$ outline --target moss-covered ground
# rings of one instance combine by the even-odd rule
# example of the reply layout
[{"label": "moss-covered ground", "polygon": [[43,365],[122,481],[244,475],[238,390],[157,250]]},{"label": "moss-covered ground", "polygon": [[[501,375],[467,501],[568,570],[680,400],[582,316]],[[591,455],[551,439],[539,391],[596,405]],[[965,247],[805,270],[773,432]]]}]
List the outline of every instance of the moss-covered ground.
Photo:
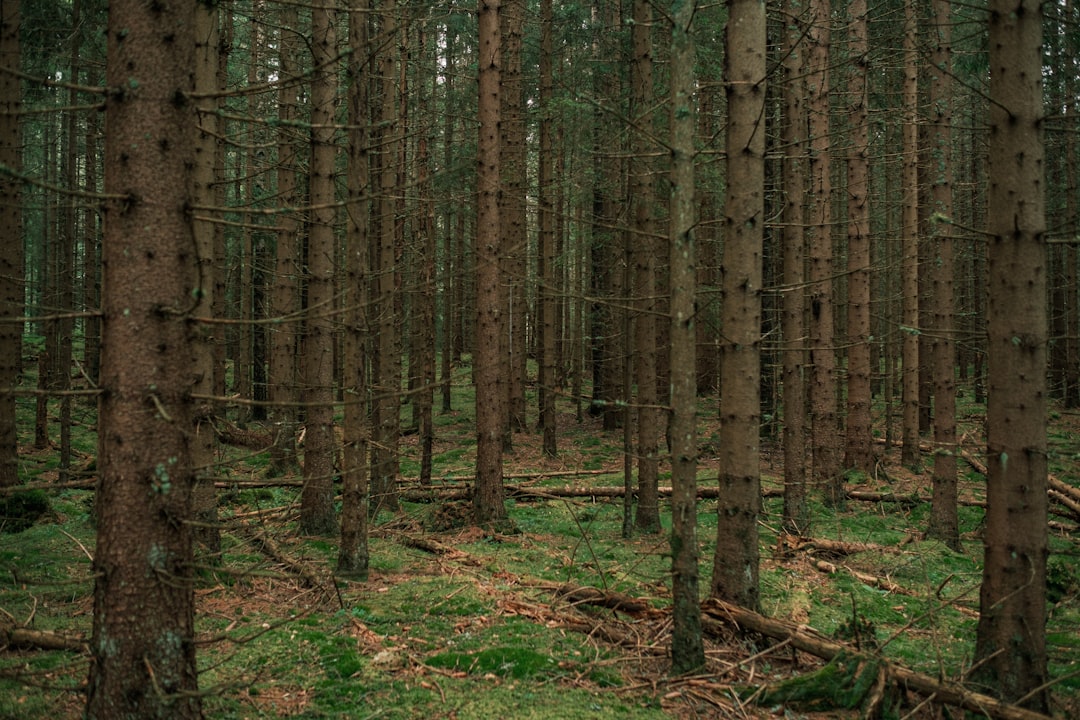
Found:
[{"label": "moss-covered ground", "polygon": [[[825,700],[797,703],[780,682],[793,677],[850,677],[855,685],[869,678],[865,666],[828,665],[814,657],[729,628],[706,627],[708,663],[698,676],[674,678],[667,673],[670,579],[666,534],[622,538],[622,500],[608,497],[520,498],[506,501],[516,533],[492,535],[458,521],[449,500],[410,493],[398,513],[382,513],[372,525],[370,578],[361,583],[332,578],[337,538],[305,538],[296,534],[297,487],[236,488],[222,490],[223,556],[202,563],[197,590],[199,659],[207,718],[460,718],[858,717],[861,710]],[[781,500],[768,496],[760,522],[762,611],[933,677],[961,680],[972,664],[981,572],[982,477],[962,462],[961,553],[921,538],[930,513],[928,504],[850,501],[841,511],[814,504],[812,538],[865,545],[865,550],[839,553],[807,544],[789,548],[779,533]],[[0,534],[0,622],[83,637],[90,632],[92,612],[93,495],[88,488],[49,491],[50,508],[25,530]],[[578,423],[568,401],[562,406],[559,459],[543,458],[538,434],[518,433],[506,470],[532,489],[621,486],[621,431],[604,433],[593,418]],[[79,718],[89,657],[76,651],[0,648],[0,718]],[[1051,544],[1048,642],[1058,717],[1080,717],[1080,569],[1072,520],[1056,518]],[[453,412],[436,416],[435,486],[454,490],[467,484],[475,449],[472,409],[463,377]],[[899,468],[898,451],[882,448],[879,476],[849,478],[850,489],[929,497],[929,474]],[[1077,483],[1077,416],[1058,412],[1051,419],[1051,468],[1060,480]],[[26,404],[21,469],[28,483],[56,482],[56,448],[30,448],[32,408]],[[607,609],[565,593],[579,585],[643,600],[648,610],[630,613]],[[700,502],[701,586],[707,589],[717,523],[714,500]],[[249,481],[265,477],[266,459],[225,448],[221,475]],[[715,483],[715,460],[710,456],[715,410],[702,407],[700,484]],[[883,706],[898,717],[930,717],[934,707],[902,692]],[[81,469],[92,477],[91,410],[77,411]],[[765,437],[762,470],[766,489],[775,489],[782,474],[779,449]],[[404,438],[402,489],[417,491],[410,469],[419,467],[415,436]],[[979,454],[980,407],[962,408],[968,450]],[[250,540],[255,524],[291,562],[282,564]],[[292,571],[299,564],[319,579],[314,586]],[[768,685],[769,704],[748,700]]]}]

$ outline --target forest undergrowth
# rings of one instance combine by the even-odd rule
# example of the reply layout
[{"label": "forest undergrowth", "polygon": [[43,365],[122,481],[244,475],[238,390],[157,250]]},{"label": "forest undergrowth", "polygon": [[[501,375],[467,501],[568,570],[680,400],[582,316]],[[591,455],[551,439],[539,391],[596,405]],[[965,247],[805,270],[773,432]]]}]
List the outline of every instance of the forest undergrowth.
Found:
[{"label": "forest undergrowth", "polygon": [[[338,540],[298,535],[298,476],[278,477],[262,488],[269,460],[247,450],[223,448],[220,499],[223,547],[220,558],[200,557],[197,622],[200,681],[207,718],[460,718],[857,717],[872,711],[884,717],[945,717],[936,700],[901,683],[900,667],[951,687],[971,669],[981,576],[982,407],[963,403],[960,418],[966,460],[960,464],[962,553],[922,538],[929,514],[930,456],[921,472],[899,467],[899,449],[881,447],[878,473],[847,478],[848,504],[839,510],[813,503],[811,530],[798,538],[780,534],[782,454],[771,437],[763,439],[762,612],[814,643],[847,648],[829,662],[787,640],[749,629],[721,607],[705,607],[706,667],[693,676],[668,676],[670,565],[666,532],[622,539],[622,432],[606,433],[587,415],[579,422],[569,401],[561,407],[559,459],[543,457],[540,433],[518,433],[505,460],[514,533],[491,535],[469,525],[465,501],[475,443],[470,389],[455,386],[455,411],[436,416],[433,487],[416,485],[419,457],[414,436],[402,445],[403,504],[399,513],[381,513],[372,526],[370,577],[362,583],[332,577]],[[50,509],[30,527],[0,538],[0,718],[81,717],[92,612],[93,492],[78,487],[50,491]],[[1052,517],[1048,639],[1056,716],[1080,717],[1080,571],[1075,517],[1058,507]],[[1051,471],[1065,484],[1078,484],[1080,416],[1055,410],[1050,420]],[[25,479],[34,484],[56,482],[57,448],[33,449],[29,432],[19,454]],[[699,485],[716,486],[716,407],[701,406]],[[699,501],[702,586],[707,589],[716,525],[715,499]],[[93,417],[89,407],[76,410],[75,455],[92,477]]]}]

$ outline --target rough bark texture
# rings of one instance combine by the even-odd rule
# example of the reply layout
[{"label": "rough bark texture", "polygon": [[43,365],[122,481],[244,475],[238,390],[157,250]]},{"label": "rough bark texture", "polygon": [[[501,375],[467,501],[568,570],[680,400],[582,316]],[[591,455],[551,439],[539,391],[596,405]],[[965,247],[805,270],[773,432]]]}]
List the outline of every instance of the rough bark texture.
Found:
[{"label": "rough bark texture", "polygon": [[333,354],[334,336],[331,315],[334,293],[334,237],[335,209],[333,124],[336,89],[336,68],[331,62],[337,51],[334,21],[334,6],[315,6],[312,11],[312,50],[314,67],[311,86],[311,158],[309,188],[312,207],[308,233],[307,323],[303,346],[304,370],[304,399],[306,406],[303,475],[304,483],[301,495],[300,524],[302,532],[309,534],[329,534],[337,532],[333,495],[334,458],[333,405]]},{"label": "rough bark texture", "polygon": [[[217,83],[219,36],[218,12],[215,6],[200,3],[196,5],[195,26],[196,35],[195,80],[196,91],[211,96],[197,100],[198,121],[194,133],[195,162],[192,173],[193,201],[198,210],[193,224],[198,264],[198,291],[195,315],[208,318],[213,312],[213,269],[215,230],[210,209],[215,201],[215,169],[218,132],[217,103],[213,96]],[[196,475],[193,495],[194,537],[213,554],[220,550],[220,531],[218,527],[216,492],[213,483],[216,437],[212,423],[214,408],[207,401],[195,415],[192,433],[192,454]],[[213,396],[214,364],[212,326],[203,325],[196,328],[194,337],[195,373],[194,393],[204,396]]]},{"label": "rough bark texture", "polygon": [[112,0],[109,10],[106,113],[109,132],[106,141],[106,231],[104,253],[103,347],[99,425],[98,537],[94,558],[94,618],[86,712],[87,718],[198,718],[201,714],[195,657],[191,516],[191,496],[194,474],[191,455],[193,339],[190,318],[197,279],[187,177],[193,161],[191,137],[194,115],[185,95],[193,90],[191,69],[194,62],[194,0],[164,0],[150,5],[139,0]]},{"label": "rough bark texture", "polygon": [[341,537],[336,571],[343,576],[366,579],[369,567],[368,524],[369,502],[368,450],[370,429],[368,412],[369,394],[365,349],[366,311],[369,248],[368,244],[370,176],[367,126],[369,73],[366,62],[368,47],[368,0],[351,0],[348,24],[349,46],[347,103],[349,124],[353,127],[348,137],[346,236],[345,326],[342,388],[345,400],[343,429]]},{"label": "rough bark texture", "polygon": [[714,557],[711,595],[756,610],[759,605],[759,561],[758,520],[761,504],[760,481],[760,389],[762,257],[764,232],[766,20],[764,0],[729,0],[725,58],[728,113],[726,149],[728,189],[724,215],[725,246],[722,265],[722,327],[720,375],[722,391],[720,407],[720,459],[717,541]]},{"label": "rough bark texture", "polygon": [[866,0],[854,0],[848,5],[849,27],[849,51],[852,63],[848,79],[848,86],[851,147],[847,162],[848,305],[847,312],[847,414],[845,467],[867,473],[872,472],[874,464],[871,409],[871,359],[870,346],[871,324],[871,256],[869,182],[869,123],[867,93],[867,77],[869,60],[867,6]]},{"label": "rough bark texture", "polygon": [[1047,532],[1046,349],[1047,340],[1044,151],[1042,139],[1041,10],[1038,0],[995,0],[991,5],[989,36],[991,83],[987,234],[989,242],[987,328],[988,355],[987,460],[988,469],[984,567],[976,645],[974,680],[991,693],[1009,702],[1025,698],[1023,706],[1046,713],[1049,706],[1047,659],[1045,643]]},{"label": "rough bark texture", "polygon": [[505,427],[506,382],[504,374],[500,372],[499,341],[504,325],[499,288],[499,261],[500,219],[498,201],[500,170],[499,124],[500,64],[499,0],[479,0],[479,104],[477,242],[476,294],[477,314],[477,333],[474,357],[474,370],[476,386],[477,478],[474,496],[475,522],[484,527],[498,526],[507,520],[503,487],[502,438]]},{"label": "rough bark texture", "polygon": [[657,350],[655,288],[658,245],[654,238],[655,226],[653,220],[655,197],[653,164],[648,155],[653,127],[652,108],[654,102],[652,49],[653,5],[647,0],[635,0],[633,8],[631,89],[634,121],[638,132],[633,136],[636,152],[631,164],[630,197],[634,205],[634,220],[633,262],[635,267],[634,296],[638,311],[635,321],[635,373],[637,385],[637,422],[638,500],[634,523],[640,531],[657,533],[661,529],[657,491],[659,469],[658,454],[661,410],[658,405],[656,356]]},{"label": "rough bark texture", "polygon": [[784,462],[784,489],[783,522],[790,533],[809,533],[810,518],[806,494],[806,452],[805,423],[806,419],[804,317],[804,260],[805,252],[803,195],[805,191],[806,116],[803,75],[805,49],[802,44],[803,28],[799,21],[802,11],[801,0],[787,0],[785,7],[784,53],[783,116],[782,140],[785,150],[783,169],[784,198],[782,240],[784,293],[782,323],[783,350]]},{"label": "rough bark texture", "polygon": [[830,116],[829,50],[831,14],[828,0],[809,0],[810,26],[807,33],[809,44],[807,80],[808,136],[809,151],[808,162],[809,184],[807,219],[808,249],[808,284],[809,400],[813,481],[820,484],[828,504],[842,504],[843,479],[839,469],[841,463],[836,405],[836,360],[834,342],[832,207]]},{"label": "rough bark texture", "polygon": [[[14,177],[5,173],[0,175],[0,235],[6,239],[0,246],[0,487],[18,484],[16,413],[15,395],[11,392],[18,383],[22,351],[22,327],[18,324],[4,319],[23,316],[23,260],[21,182]],[[21,90],[18,76],[0,69],[0,164],[17,172],[21,171],[21,140],[20,125]],[[0,68],[20,68],[19,30],[20,26],[20,0],[4,1],[0,7]]]},{"label": "rough bark texture", "polygon": [[901,229],[902,240],[901,283],[902,306],[901,317],[902,357],[902,463],[911,468],[918,466],[919,412],[919,351],[918,214],[919,210],[917,105],[918,101],[916,27],[915,4],[907,1],[905,7],[903,102],[904,110],[902,151],[903,161],[901,192],[903,197]]},{"label": "rough bark texture", "polygon": [[526,300],[526,260],[527,254],[526,201],[527,178],[526,127],[523,102],[522,53],[523,34],[526,11],[524,0],[502,0],[500,11],[500,28],[502,48],[501,85],[500,89],[502,146],[500,152],[500,226],[503,230],[504,251],[501,258],[506,268],[504,279],[508,303],[506,311],[509,324],[507,336],[507,420],[509,431],[503,440],[509,446],[512,442],[512,434],[527,429],[525,391],[527,349]]},{"label": "rough bark texture", "polygon": [[690,672],[704,664],[699,591],[699,548],[696,535],[697,497],[696,389],[694,305],[695,297],[694,197],[693,134],[694,129],[693,82],[694,48],[691,31],[695,3],[685,0],[675,0],[670,9],[672,22],[670,99],[671,207],[669,232],[670,254],[670,357],[671,415],[669,428],[672,473],[672,530],[671,534],[673,619],[672,644],[672,670],[675,674]]},{"label": "rough bark texture", "polygon": [[951,220],[953,215],[952,184],[951,96],[952,92],[950,0],[934,0],[933,7],[935,19],[932,25],[934,40],[931,62],[929,102],[933,123],[930,129],[931,189],[931,279],[933,290],[933,324],[931,341],[934,382],[934,414],[933,500],[928,535],[941,541],[954,550],[961,550],[957,506],[956,381],[956,354],[954,340],[954,256]]},{"label": "rough bark texture", "polygon": [[[396,104],[398,71],[394,43],[384,43],[378,50],[380,113],[378,137],[372,139],[378,149],[379,192],[376,211],[378,226],[375,273],[377,287],[372,302],[375,338],[373,387],[375,411],[374,431],[375,439],[372,450],[371,499],[373,513],[380,509],[397,510],[397,478],[399,466],[400,416],[400,398],[402,374],[402,340],[399,324],[399,286],[397,207],[395,199],[400,193],[402,168],[397,163],[400,142]],[[397,8],[391,3],[378,5],[381,37],[392,38],[397,32]]]},{"label": "rough bark texture", "polygon": [[[274,269],[269,291],[270,315],[281,320],[267,328],[269,371],[268,394],[271,405],[269,412],[275,431],[274,445],[271,450],[272,474],[284,474],[296,467],[297,410],[291,403],[297,399],[298,321],[295,314],[299,304],[298,284],[300,272],[298,258],[300,223],[291,209],[299,204],[297,194],[297,153],[294,122],[298,117],[297,83],[283,81],[278,90],[277,99],[278,115],[281,125],[278,131],[277,196],[279,205],[284,211],[277,218],[278,229],[275,246]],[[279,74],[283,80],[291,80],[297,73],[297,13],[295,5],[285,4],[281,6],[281,28],[278,43]]]},{"label": "rough bark texture", "polygon": [[545,455],[553,458],[557,456],[557,429],[556,394],[558,288],[556,268],[555,207],[553,131],[555,109],[552,104],[554,93],[553,68],[553,15],[552,0],[540,0],[541,48],[539,64],[541,112],[539,134],[538,162],[539,234],[539,329],[541,333],[539,371],[539,425],[543,434],[543,450]]}]

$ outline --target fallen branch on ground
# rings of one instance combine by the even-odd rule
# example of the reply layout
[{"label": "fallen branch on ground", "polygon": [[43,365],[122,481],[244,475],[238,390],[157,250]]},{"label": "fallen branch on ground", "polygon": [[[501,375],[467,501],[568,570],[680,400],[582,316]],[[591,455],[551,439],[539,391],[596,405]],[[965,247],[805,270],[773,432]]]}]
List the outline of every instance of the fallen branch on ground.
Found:
[{"label": "fallen branch on ground", "polygon": [[307,587],[318,588],[325,588],[326,584],[306,563],[288,557],[266,533],[262,530],[241,523],[233,526],[240,531],[264,554],[287,569],[289,573],[301,579]]},{"label": "fallen branch on ground", "polygon": [[[1003,702],[987,695],[970,691],[956,683],[937,679],[911,670],[883,659],[882,662],[889,675],[901,685],[940,704],[951,705],[971,712],[984,714],[995,720],[1048,720],[1048,716]],[[854,653],[853,649],[815,634],[811,631],[782,620],[768,618],[749,610],[714,599],[703,602],[702,613],[710,618],[789,643],[792,647],[829,661],[842,652]]]},{"label": "fallen branch on ground", "polygon": [[0,645],[4,648],[16,648],[46,650],[64,650],[84,653],[90,651],[86,640],[50,631],[28,629],[11,624],[0,622]]}]

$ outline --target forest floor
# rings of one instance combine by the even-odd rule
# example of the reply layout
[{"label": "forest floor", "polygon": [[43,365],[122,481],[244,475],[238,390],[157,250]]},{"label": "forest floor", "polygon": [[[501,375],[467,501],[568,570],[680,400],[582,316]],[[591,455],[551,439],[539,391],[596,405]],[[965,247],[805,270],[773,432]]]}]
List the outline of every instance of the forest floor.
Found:
[{"label": "forest floor", "polygon": [[[873,711],[885,717],[945,717],[936,701],[899,680],[909,670],[952,688],[971,669],[981,576],[982,407],[962,405],[961,430],[970,461],[960,461],[962,553],[922,538],[929,514],[930,455],[919,473],[899,466],[899,449],[880,446],[879,473],[847,479],[852,498],[840,511],[812,502],[812,528],[800,539],[780,534],[782,452],[766,437],[761,466],[766,494],[761,523],[761,612],[796,634],[783,639],[750,630],[722,607],[711,606],[703,617],[707,663],[695,676],[669,676],[670,590],[666,502],[663,533],[622,539],[622,464],[621,431],[606,433],[587,414],[579,423],[570,402],[561,407],[558,460],[543,457],[539,433],[518,433],[506,461],[507,482],[523,489],[506,502],[517,532],[494,536],[468,525],[466,505],[452,498],[469,483],[475,449],[471,396],[464,382],[455,389],[455,411],[436,415],[433,489],[416,485],[419,461],[415,435],[402,442],[402,509],[380,514],[370,531],[371,573],[363,583],[334,578],[337,539],[301,537],[296,526],[298,487],[258,483],[297,481],[297,476],[266,479],[266,454],[225,448],[221,474],[231,481],[219,492],[224,552],[200,567],[197,624],[202,687],[207,718],[657,718],[858,717]],[[0,536],[0,631],[25,628],[83,640],[90,632],[92,611],[93,495],[85,488],[51,491],[51,510],[27,530]],[[50,650],[10,641],[0,652],[0,718],[80,718],[89,656],[78,648]],[[1075,517],[1060,509],[1052,518],[1048,641],[1056,717],[1080,717],[1080,571]],[[1080,484],[1080,416],[1055,410],[1050,418],[1051,471],[1066,484]],[[717,429],[715,408],[701,408],[699,485],[715,487]],[[709,588],[717,521],[715,500],[704,498],[700,503],[701,588]],[[33,450],[30,435],[20,459],[28,482],[55,482],[57,449]],[[92,408],[77,409],[76,455],[90,460],[94,449]],[[841,644],[849,650],[830,664],[805,648]]]}]

